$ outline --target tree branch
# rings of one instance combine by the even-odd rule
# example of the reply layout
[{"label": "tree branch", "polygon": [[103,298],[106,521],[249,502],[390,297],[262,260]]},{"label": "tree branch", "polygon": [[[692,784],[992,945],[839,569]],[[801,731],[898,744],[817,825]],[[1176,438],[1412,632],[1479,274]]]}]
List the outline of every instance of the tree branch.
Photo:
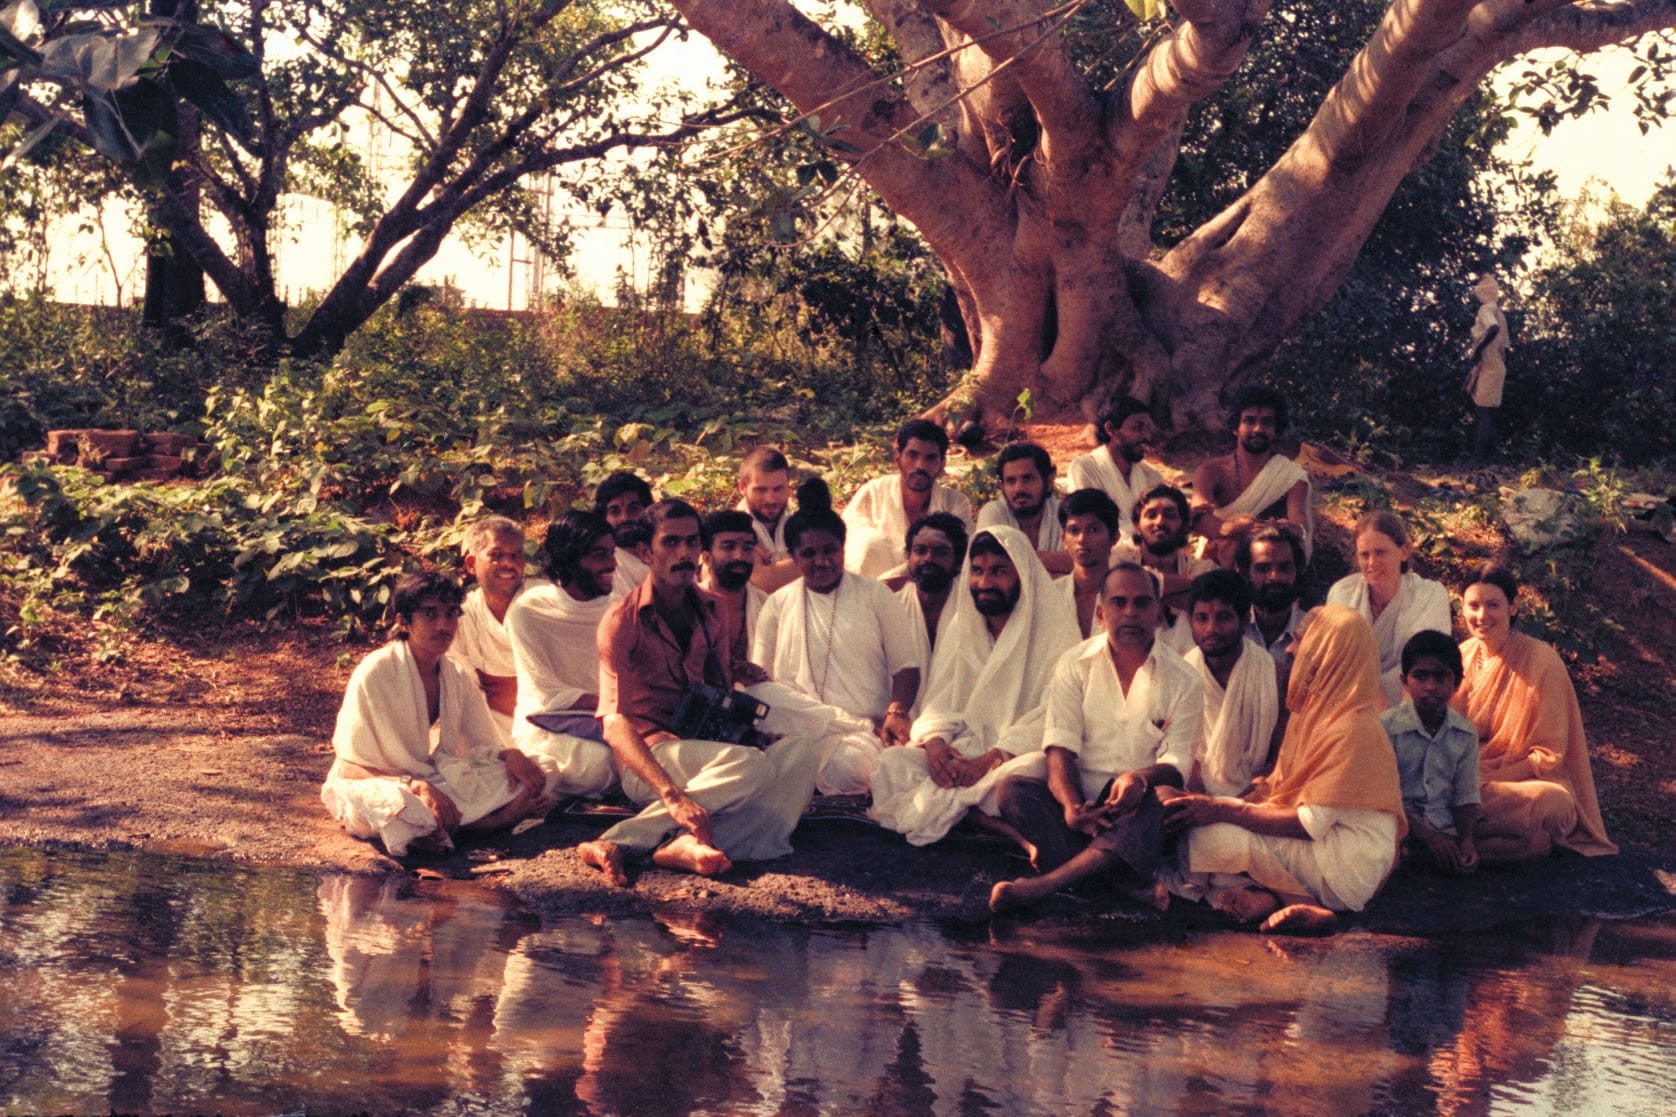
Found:
[{"label": "tree branch", "polygon": [[1147,52],[1129,85],[1124,113],[1116,115],[1111,126],[1111,142],[1122,157],[1137,163],[1176,127],[1186,107],[1210,95],[1232,75],[1248,51],[1260,24],[1267,14],[1273,0],[1179,0],[1174,7],[1185,18],[1168,38]]},{"label": "tree branch", "polygon": [[1085,148],[1097,133],[1100,107],[1065,52],[1058,27],[1081,4],[1073,3],[1045,12],[1020,0],[932,0],[929,7],[950,25],[979,42],[979,48],[998,66],[1005,66],[1031,104],[1042,129],[1041,146],[1048,159]]},{"label": "tree branch", "polygon": [[1676,27],[1676,0],[1603,0],[1593,3],[1574,3],[1540,16],[1506,38],[1508,57],[1545,47],[1561,47],[1585,53],[1628,41],[1648,33]]}]

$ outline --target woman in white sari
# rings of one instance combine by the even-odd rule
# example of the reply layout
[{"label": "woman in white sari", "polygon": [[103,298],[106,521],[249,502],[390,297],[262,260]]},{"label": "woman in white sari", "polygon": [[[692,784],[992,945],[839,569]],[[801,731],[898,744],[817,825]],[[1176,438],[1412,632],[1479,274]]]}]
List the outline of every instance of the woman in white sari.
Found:
[{"label": "woman in white sari", "polygon": [[1410,569],[1411,541],[1407,527],[1395,513],[1381,510],[1364,514],[1356,525],[1354,537],[1357,572],[1337,581],[1328,593],[1327,603],[1352,607],[1371,623],[1379,653],[1381,685],[1388,705],[1397,705],[1403,698],[1400,661],[1401,650],[1409,638],[1423,630],[1453,634],[1448,590],[1440,583],[1422,577]]}]

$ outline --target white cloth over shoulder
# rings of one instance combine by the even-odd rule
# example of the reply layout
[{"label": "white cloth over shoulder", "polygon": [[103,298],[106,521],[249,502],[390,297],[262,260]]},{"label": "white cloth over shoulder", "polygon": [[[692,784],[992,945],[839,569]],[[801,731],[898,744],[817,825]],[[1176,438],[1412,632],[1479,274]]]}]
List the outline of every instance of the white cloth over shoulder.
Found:
[{"label": "white cloth over shoulder", "polygon": [[1112,455],[1110,445],[1106,444],[1072,461],[1067,471],[1067,492],[1073,492],[1085,488],[1095,488],[1106,492],[1118,506],[1120,525],[1130,524],[1133,505],[1142,494],[1163,482],[1163,477],[1157,470],[1143,461],[1135,463],[1125,475]]},{"label": "white cloth over shoulder", "polygon": [[916,718],[923,709],[925,697],[931,685],[933,663],[934,635],[940,635],[943,620],[950,611],[946,604],[934,630],[928,626],[916,584],[910,581],[895,592],[909,620],[909,630],[914,641],[915,659],[921,666],[921,676],[920,687],[909,715]]},{"label": "white cloth over shoulder", "polygon": [[[1059,656],[1081,640],[1075,616],[1036,557],[1028,539],[1015,528],[1000,526],[985,528],[1007,552],[1021,580],[1020,598],[998,638],[992,639],[985,619],[977,610],[969,591],[970,561],[963,568],[953,592],[933,656],[930,687],[910,735],[916,743],[939,737],[968,759],[997,748],[1016,757],[1040,750],[1045,690]],[[930,779],[923,749],[913,746],[885,751],[875,774],[872,818],[904,834],[912,844],[926,844],[942,837],[974,804],[994,815],[993,788],[1010,770],[1003,764],[969,788],[939,788]]]},{"label": "white cloth over shoulder", "polygon": [[[861,576],[880,578],[906,560],[906,536],[910,526],[903,506],[901,477],[899,473],[874,479],[863,485],[844,508],[842,517],[846,525],[845,565],[848,570]],[[974,516],[970,501],[963,493],[935,483],[930,495],[927,513],[950,512],[969,527]]]},{"label": "white cloth over shoulder", "polygon": [[1357,572],[1339,580],[1329,591],[1326,603],[1344,605],[1356,610],[1371,623],[1379,653],[1381,685],[1389,706],[1399,704],[1403,696],[1400,665],[1402,648],[1411,637],[1420,631],[1433,630],[1452,635],[1451,607],[1447,589],[1440,583],[1426,579],[1411,570],[1403,574],[1396,594],[1377,620],[1373,618],[1368,585],[1365,576]]},{"label": "white cloth over shoulder", "polygon": [[1242,514],[1259,518],[1265,509],[1286,498],[1294,486],[1302,480],[1306,487],[1305,516],[1302,539],[1306,564],[1313,552],[1313,495],[1309,475],[1298,463],[1279,454],[1274,454],[1244,490],[1224,506],[1213,509],[1219,520]]},{"label": "white cloth over shoulder", "polygon": [[614,593],[582,602],[558,585],[548,583],[533,587],[516,599],[505,617],[519,683],[511,740],[550,776],[558,775],[557,790],[565,794],[595,796],[609,789],[616,780],[609,748],[599,741],[550,731],[529,722],[530,714],[576,712],[594,715],[594,707],[577,705],[586,696],[598,694],[599,668],[596,634],[599,622],[618,596]]},{"label": "white cloth over shoulder", "polygon": [[785,529],[790,513],[783,510],[772,529],[752,512],[746,500],[742,498],[734,508],[751,515],[752,525],[757,541],[757,554],[759,559],[764,556],[771,562],[779,562],[791,558],[785,538]]},{"label": "white cloth over shoulder", "polygon": [[1242,636],[1241,652],[1224,690],[1207,666],[1202,652],[1196,646],[1184,659],[1199,675],[1203,687],[1204,707],[1201,738],[1194,748],[1206,792],[1220,796],[1239,796],[1246,790],[1266,760],[1279,709],[1278,685],[1275,663],[1260,644]]},{"label": "white cloth over shoulder", "polygon": [[[515,674],[510,639],[503,621],[496,618],[488,605],[481,587],[475,587],[465,595],[460,606],[462,611],[455,639],[448,652],[448,657],[464,667],[494,676],[509,677]],[[527,582],[513,597],[514,603],[529,587]]]},{"label": "white cloth over shoulder", "polygon": [[775,592],[764,605],[754,631],[751,660],[766,669],[772,678],[858,717],[880,720],[890,702],[893,677],[903,670],[923,667],[905,604],[881,582],[845,573],[830,595],[811,592],[801,578]]},{"label": "white cloth over shoulder", "polygon": [[[1062,528],[1059,519],[1060,498],[1050,493],[1045,499],[1037,538],[1032,542],[1037,551],[1063,551]],[[1014,513],[1003,498],[996,498],[985,503],[978,514],[976,525],[979,529],[990,526],[1004,525],[1022,529]]]},{"label": "white cloth over shoulder", "polygon": [[405,641],[395,641],[365,657],[350,678],[332,740],[337,759],[385,774],[367,779],[347,779],[335,762],[320,793],[327,809],[357,837],[381,837],[392,856],[402,856],[410,842],[437,829],[436,815],[404,786],[404,779],[424,779],[450,798],[461,812],[462,824],[472,823],[511,801],[518,792],[502,761],[499,735],[477,681],[445,657],[439,663],[439,716],[432,727],[418,664]]}]

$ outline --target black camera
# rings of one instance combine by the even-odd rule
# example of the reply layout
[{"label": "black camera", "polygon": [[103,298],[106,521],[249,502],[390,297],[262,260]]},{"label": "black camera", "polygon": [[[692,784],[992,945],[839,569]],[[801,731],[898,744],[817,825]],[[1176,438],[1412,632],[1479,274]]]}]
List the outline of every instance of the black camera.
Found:
[{"label": "black camera", "polygon": [[770,706],[741,691],[700,683],[683,698],[675,714],[673,730],[682,739],[704,740],[738,744],[748,742],[757,721],[768,713]]}]

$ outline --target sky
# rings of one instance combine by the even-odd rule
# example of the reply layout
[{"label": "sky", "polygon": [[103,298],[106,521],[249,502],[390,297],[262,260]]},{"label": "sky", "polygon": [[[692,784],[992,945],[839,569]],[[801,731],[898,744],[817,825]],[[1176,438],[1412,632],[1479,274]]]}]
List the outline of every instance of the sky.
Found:
[{"label": "sky", "polygon": [[[1579,120],[1562,122],[1546,137],[1532,123],[1518,130],[1504,146],[1509,155],[1531,157],[1539,167],[1554,170],[1563,197],[1609,188],[1631,205],[1641,205],[1676,160],[1676,120],[1642,137],[1621,91],[1632,63],[1622,51],[1601,54],[1591,61],[1603,91],[1614,97],[1615,107]],[[504,243],[489,251],[470,249],[457,238],[450,238],[417,278],[419,282],[450,283],[460,288],[470,304],[501,309],[523,309],[537,290],[557,288],[557,275],[534,261],[523,242]],[[118,297],[110,259],[121,269],[121,299],[132,302],[144,289],[139,240],[125,233],[126,221],[114,215],[105,221],[109,254],[92,235],[74,233],[68,220],[54,238],[53,283],[57,297],[69,302],[110,303]],[[311,290],[323,290],[357,247],[332,234],[336,219],[329,206],[314,200],[297,199],[289,212],[289,230],[277,248],[282,297],[292,302]],[[620,276],[642,290],[649,280],[650,252],[622,215],[599,216],[591,210],[577,210],[573,227],[577,283],[609,300]],[[717,71],[716,54],[696,35],[671,60],[671,70],[688,78]],[[688,304],[694,307],[703,297],[702,277],[689,277]]]}]

